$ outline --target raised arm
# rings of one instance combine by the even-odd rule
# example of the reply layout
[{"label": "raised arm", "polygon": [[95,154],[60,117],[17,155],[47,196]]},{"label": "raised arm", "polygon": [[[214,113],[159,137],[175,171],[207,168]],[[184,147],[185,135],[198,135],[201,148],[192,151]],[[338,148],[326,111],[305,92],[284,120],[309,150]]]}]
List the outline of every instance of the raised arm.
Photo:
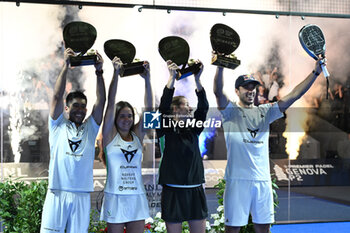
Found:
[{"label": "raised arm", "polygon": [[[174,90],[174,85],[176,77],[178,77],[178,72],[177,74],[178,66],[170,60],[166,61],[169,73],[169,78],[165,88],[163,89],[163,93],[160,100],[159,108],[159,112],[166,115],[171,113],[171,104],[175,89]],[[161,126],[161,128],[156,130],[158,138],[159,138],[165,135],[166,129]]]},{"label": "raised arm", "polygon": [[167,65],[169,73],[169,78],[165,88],[164,87],[163,93],[161,97],[159,107],[159,111],[163,114],[170,114],[170,107],[174,92],[174,85],[176,77],[178,77],[178,72],[177,74],[178,67],[176,64],[169,60],[167,61]]},{"label": "raised arm", "polygon": [[201,63],[200,69],[198,73],[194,74],[195,79],[196,89],[197,91],[201,91],[203,88],[202,83],[201,85],[200,77],[203,71],[204,67],[204,65],[198,60],[197,59],[196,63]]},{"label": "raised arm", "polygon": [[167,85],[166,85],[168,89],[173,89],[174,87],[176,77],[178,77],[179,73],[178,75],[177,69],[178,71],[178,66],[175,64],[177,63],[175,63],[170,60],[168,60],[167,63],[167,65],[169,72],[170,75],[169,78]]},{"label": "raised arm", "polygon": [[101,55],[97,52],[97,61],[95,65],[97,82],[96,89],[96,97],[97,95],[96,101],[93,107],[92,114],[93,117],[95,121],[98,125],[100,125],[102,121],[104,107],[106,99],[105,85],[103,77],[103,68],[102,70],[103,64],[103,59]]},{"label": "raised arm", "polygon": [[275,68],[271,71],[270,75],[269,79],[270,77],[270,80],[273,80],[273,75],[277,73],[278,69],[277,67],[273,67]]},{"label": "raised arm", "polygon": [[[144,106],[145,110],[146,111],[151,111],[152,109],[154,100],[153,99],[153,93],[150,78],[150,66],[148,61],[146,61],[144,63],[145,72],[141,74],[139,75],[144,79],[145,83]],[[142,114],[139,121],[136,126],[135,128],[136,130],[136,135],[142,140],[146,132],[143,129],[142,131],[143,125],[143,114]]]},{"label": "raised arm", "polygon": [[144,103],[145,107],[147,110],[152,108],[153,106],[153,93],[151,84],[150,79],[150,66],[148,61],[146,61],[144,62],[144,66],[145,70],[144,73],[143,73],[139,75],[145,80],[145,88]]},{"label": "raised arm", "polygon": [[282,98],[282,99],[278,101],[278,105],[280,109],[281,112],[283,112],[288,108],[297,100],[301,97],[307,92],[318,76],[322,71],[322,69],[321,65],[324,63],[325,59],[321,58],[319,58],[316,62],[314,70],[300,83],[286,96]]},{"label": "raised arm", "polygon": [[[205,91],[201,83],[200,78],[202,72],[204,68],[203,63],[200,67],[200,71],[196,74],[195,73],[196,90],[196,94],[198,99],[197,108],[195,112],[194,113],[194,117],[196,120],[200,120],[205,121],[209,107],[209,103],[208,103]],[[198,135],[202,132],[204,128],[202,127],[198,128],[196,128],[196,131]]]},{"label": "raised arm", "polygon": [[114,124],[115,118],[115,101],[118,82],[118,78],[121,66],[122,66],[122,62],[118,57],[114,57],[112,61],[113,67],[114,67],[114,71],[112,79],[109,87],[106,112],[105,111],[103,126],[102,130],[103,140],[103,148],[105,148],[112,140],[117,130]]},{"label": "raised arm", "polygon": [[254,77],[263,85],[264,85],[265,88],[265,83],[263,81],[262,76],[260,71],[258,71],[254,73]]},{"label": "raised arm", "polygon": [[52,98],[50,106],[50,115],[53,120],[55,120],[62,114],[64,105],[63,100],[63,96],[65,91],[66,83],[66,78],[68,69],[70,64],[69,60],[69,56],[74,55],[74,51],[72,49],[68,48],[64,51],[64,64],[60,73],[56,81],[54,88],[53,98]]},{"label": "raised arm", "polygon": [[214,83],[213,88],[217,103],[218,109],[225,109],[228,104],[229,101],[227,97],[223,91],[223,67],[219,67],[219,65],[216,70],[216,73],[214,77]]}]

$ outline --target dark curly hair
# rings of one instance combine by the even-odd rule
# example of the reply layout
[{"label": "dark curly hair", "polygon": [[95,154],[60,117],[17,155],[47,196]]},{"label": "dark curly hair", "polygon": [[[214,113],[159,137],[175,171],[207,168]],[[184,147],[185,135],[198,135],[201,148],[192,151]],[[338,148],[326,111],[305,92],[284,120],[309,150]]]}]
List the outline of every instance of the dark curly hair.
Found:
[{"label": "dark curly hair", "polygon": [[85,94],[81,91],[73,91],[75,92],[71,92],[67,95],[66,100],[66,106],[70,106],[69,105],[73,100],[74,99],[76,98],[83,99],[87,102],[87,98]]}]

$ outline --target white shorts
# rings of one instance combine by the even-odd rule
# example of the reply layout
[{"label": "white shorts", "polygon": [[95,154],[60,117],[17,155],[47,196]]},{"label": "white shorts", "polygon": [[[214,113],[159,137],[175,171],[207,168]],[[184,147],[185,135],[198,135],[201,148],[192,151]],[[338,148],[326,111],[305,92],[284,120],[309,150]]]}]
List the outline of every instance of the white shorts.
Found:
[{"label": "white shorts", "polygon": [[237,227],[246,225],[248,222],[249,214],[253,215],[252,216],[253,223],[260,224],[270,224],[274,222],[274,213],[273,198],[271,182],[269,181],[261,181],[239,180],[227,180],[224,195],[224,204],[225,224],[229,226],[237,226]]},{"label": "white shorts", "polygon": [[65,233],[65,228],[67,233],[87,233],[89,225],[90,207],[91,204],[90,199],[90,193],[72,192],[63,191],[59,190],[50,190],[50,188],[47,192],[42,214],[41,233]]},{"label": "white shorts", "polygon": [[150,217],[149,210],[148,201],[145,194],[127,195],[110,194],[105,192],[102,206],[100,219],[105,221],[109,223],[124,223],[134,221],[142,220],[146,219]]}]

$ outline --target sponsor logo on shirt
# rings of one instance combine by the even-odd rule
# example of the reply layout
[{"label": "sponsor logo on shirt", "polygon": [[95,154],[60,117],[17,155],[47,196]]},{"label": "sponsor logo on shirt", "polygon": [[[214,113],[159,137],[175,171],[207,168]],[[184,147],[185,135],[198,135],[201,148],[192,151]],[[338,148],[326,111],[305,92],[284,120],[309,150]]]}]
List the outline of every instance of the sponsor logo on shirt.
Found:
[{"label": "sponsor logo on shirt", "polygon": [[120,169],[137,169],[137,166],[126,166],[122,165],[121,164]]},{"label": "sponsor logo on shirt", "polygon": [[83,154],[76,154],[68,152],[66,152],[66,155],[68,155],[78,158],[83,156]]},{"label": "sponsor logo on shirt", "polygon": [[247,128],[247,129],[250,133],[253,138],[255,138],[257,134],[257,131],[258,133],[259,129],[254,130]]},{"label": "sponsor logo on shirt", "polygon": [[265,142],[261,141],[257,141],[245,139],[243,139],[244,144],[245,143],[258,144],[262,144]]},{"label": "sponsor logo on shirt", "polygon": [[121,148],[120,148],[124,155],[127,162],[130,163],[134,157],[135,153],[136,155],[137,149],[132,151],[128,151]]},{"label": "sponsor logo on shirt", "polygon": [[[262,144],[265,142],[261,141],[251,140],[247,139],[243,139],[244,144],[245,143],[258,144]],[[256,138],[256,137],[258,133],[259,129],[252,130],[252,129],[247,128],[247,129],[249,132],[252,138]]]},{"label": "sponsor logo on shirt", "polygon": [[69,145],[71,149],[72,152],[75,152],[78,148],[82,140],[77,141],[73,141],[69,139],[68,138]]},{"label": "sponsor logo on shirt", "polygon": [[119,186],[119,191],[123,191],[126,190],[124,191],[129,190],[137,190],[137,187],[129,187]]}]

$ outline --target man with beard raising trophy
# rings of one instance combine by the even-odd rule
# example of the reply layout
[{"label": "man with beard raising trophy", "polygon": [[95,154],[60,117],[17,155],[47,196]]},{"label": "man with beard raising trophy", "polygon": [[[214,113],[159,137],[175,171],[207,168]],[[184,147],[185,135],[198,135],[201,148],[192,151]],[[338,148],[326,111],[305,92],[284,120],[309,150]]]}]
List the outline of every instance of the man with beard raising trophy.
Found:
[{"label": "man with beard raising trophy", "polygon": [[[103,59],[98,52],[95,63],[94,61],[97,85],[96,92],[97,98],[90,116],[84,121],[87,110],[87,97],[80,91],[75,91],[68,94],[66,98],[65,107],[63,98],[66,86],[67,73],[71,64],[71,58],[75,56],[73,49],[69,48],[66,43],[67,48],[64,53],[64,64],[56,82],[50,108],[49,125],[50,162],[49,167],[49,184],[43,209],[41,228],[41,233],[87,233],[89,225],[90,205],[90,192],[93,192],[93,163],[95,152],[95,139],[99,129],[102,119],[104,106],[106,98],[104,81],[102,74]],[[78,29],[84,29],[79,23]],[[67,115],[68,119],[64,116],[64,110]]]}]

